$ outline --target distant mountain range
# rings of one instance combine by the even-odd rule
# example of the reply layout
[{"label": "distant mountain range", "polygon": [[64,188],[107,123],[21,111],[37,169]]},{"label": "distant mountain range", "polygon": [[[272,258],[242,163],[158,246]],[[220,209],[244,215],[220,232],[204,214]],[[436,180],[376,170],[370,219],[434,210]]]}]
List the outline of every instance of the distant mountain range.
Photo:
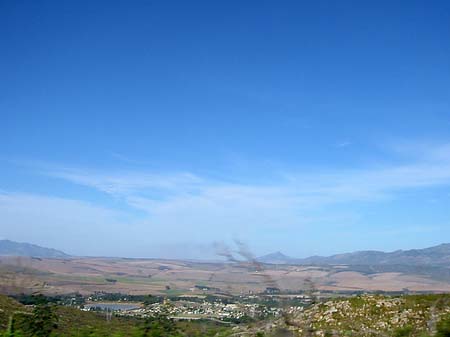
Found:
[{"label": "distant mountain range", "polygon": [[66,258],[70,257],[70,256],[61,251],[32,244],[28,243],[21,243],[8,240],[0,240],[0,256],[25,256],[45,258]]},{"label": "distant mountain range", "polygon": [[450,245],[449,243],[423,249],[399,250],[393,252],[371,251],[359,251],[351,253],[338,254],[326,257],[320,256],[313,256],[301,259],[287,256],[280,252],[276,252],[261,257],[257,260],[264,263],[279,264],[320,265],[336,265],[340,264],[349,265],[408,265],[412,266],[416,265],[437,266],[450,266]]},{"label": "distant mountain range", "polygon": [[[288,256],[280,252],[273,253],[257,258],[258,262],[273,264],[312,265],[339,265],[362,266],[412,266],[445,267],[447,270],[450,266],[450,242],[432,247],[423,249],[399,250],[393,252],[371,251],[360,251],[349,253],[338,254],[330,256],[313,256],[305,258],[296,258]],[[0,256],[24,256],[46,258],[68,258],[71,256],[59,250],[39,246],[34,244],[17,242],[9,240],[0,240]]]}]

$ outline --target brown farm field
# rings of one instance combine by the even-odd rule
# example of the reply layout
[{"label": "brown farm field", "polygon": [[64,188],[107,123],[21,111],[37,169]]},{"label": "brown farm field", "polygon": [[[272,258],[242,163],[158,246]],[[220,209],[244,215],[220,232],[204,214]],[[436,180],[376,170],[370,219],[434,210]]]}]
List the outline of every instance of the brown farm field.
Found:
[{"label": "brown farm field", "polygon": [[238,263],[215,263],[157,259],[87,258],[53,259],[20,257],[0,257],[0,291],[6,293],[29,292],[35,291],[50,294],[63,294],[77,292],[88,294],[100,291],[113,293],[144,294],[189,294],[220,293],[237,295],[263,291],[268,287],[276,287],[282,290],[295,292],[306,289],[311,280],[316,289],[336,291],[401,291],[407,289],[411,291],[450,292],[450,281],[444,277],[434,277],[421,271],[368,271],[363,268],[356,268],[348,266],[308,266],[256,264],[246,262]]}]

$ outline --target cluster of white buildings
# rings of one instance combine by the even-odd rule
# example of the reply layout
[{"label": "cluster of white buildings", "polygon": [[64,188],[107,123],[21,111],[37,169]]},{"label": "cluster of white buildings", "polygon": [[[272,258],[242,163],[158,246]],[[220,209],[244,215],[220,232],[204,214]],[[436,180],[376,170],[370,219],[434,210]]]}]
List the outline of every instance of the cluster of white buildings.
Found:
[{"label": "cluster of white buildings", "polygon": [[165,302],[152,304],[148,306],[133,310],[123,311],[119,314],[124,315],[147,317],[163,314],[175,319],[215,319],[225,321],[239,320],[246,317],[253,318],[265,318],[271,316],[279,316],[281,313],[281,309],[266,306],[258,304],[238,303],[233,303],[209,302],[205,301],[200,303],[196,302],[182,301],[173,302],[167,301]]}]

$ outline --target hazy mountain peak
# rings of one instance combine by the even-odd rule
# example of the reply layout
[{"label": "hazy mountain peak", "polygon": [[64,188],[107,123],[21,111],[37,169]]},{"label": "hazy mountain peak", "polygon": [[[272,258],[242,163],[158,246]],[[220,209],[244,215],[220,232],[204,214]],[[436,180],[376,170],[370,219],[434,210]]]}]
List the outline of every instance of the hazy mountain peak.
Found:
[{"label": "hazy mountain peak", "polygon": [[281,264],[286,264],[291,263],[294,259],[286,255],[279,251],[276,251],[276,252],[265,255],[258,258],[257,260],[264,263]]},{"label": "hazy mountain peak", "polygon": [[70,256],[65,253],[55,249],[42,247],[34,244],[17,242],[5,239],[0,240],[0,256],[25,256],[47,258],[66,258]]}]

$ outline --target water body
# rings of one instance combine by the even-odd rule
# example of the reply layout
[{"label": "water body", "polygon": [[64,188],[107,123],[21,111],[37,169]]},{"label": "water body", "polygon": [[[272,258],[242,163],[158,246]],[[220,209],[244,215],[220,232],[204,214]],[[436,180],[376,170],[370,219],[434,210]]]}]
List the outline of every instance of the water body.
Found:
[{"label": "water body", "polygon": [[94,308],[98,308],[102,310],[118,311],[131,310],[140,308],[140,304],[138,303],[110,303],[112,302],[105,303],[99,302],[97,303],[93,303],[87,304],[86,303],[85,308],[89,309]]}]

